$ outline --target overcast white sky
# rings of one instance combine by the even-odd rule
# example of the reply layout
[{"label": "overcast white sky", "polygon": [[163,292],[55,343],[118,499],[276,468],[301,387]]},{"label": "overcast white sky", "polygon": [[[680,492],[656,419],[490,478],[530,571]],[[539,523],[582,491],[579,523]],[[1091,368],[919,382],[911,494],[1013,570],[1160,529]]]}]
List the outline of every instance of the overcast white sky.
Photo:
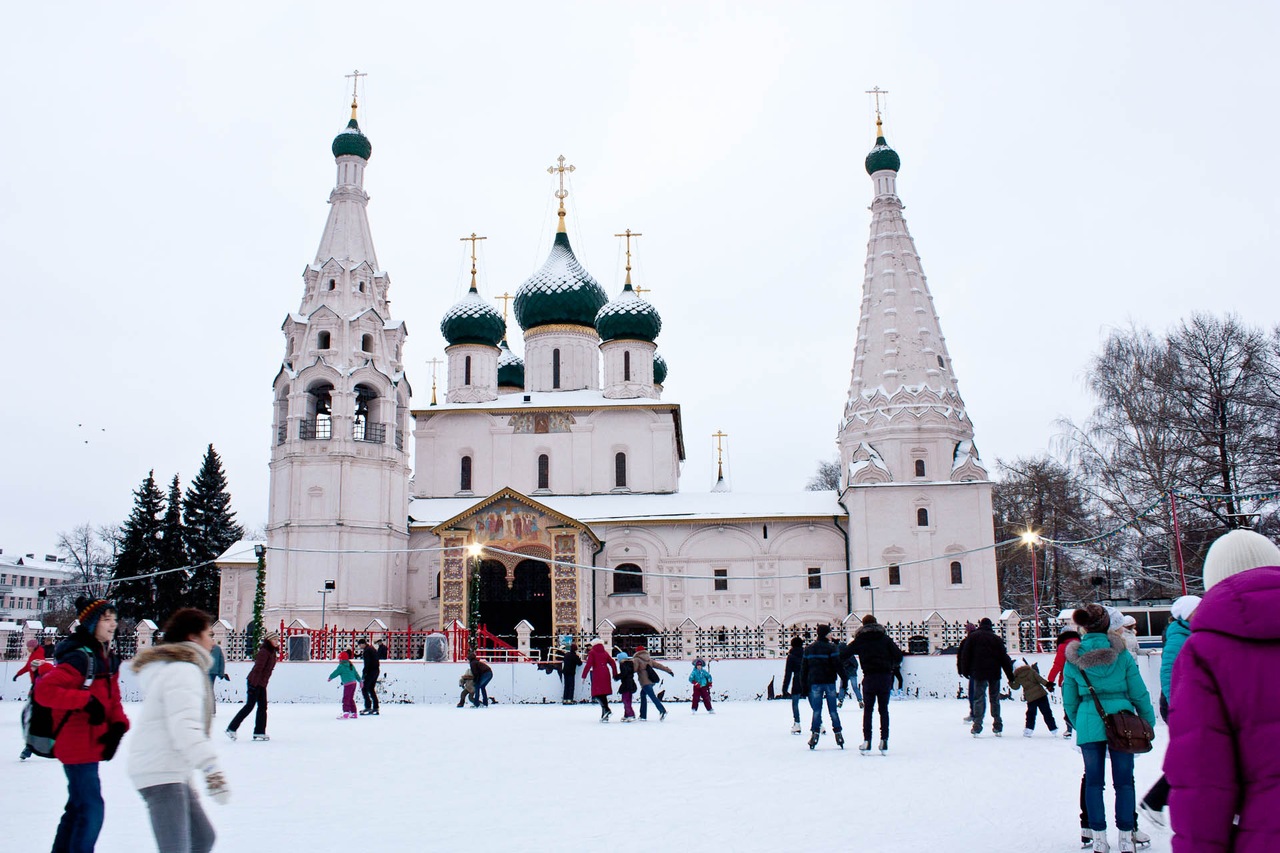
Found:
[{"label": "overcast white sky", "polygon": [[464,234],[482,234],[482,293],[513,292],[544,259],[555,220],[548,167],[561,152],[576,166],[570,199],[571,235],[580,258],[612,295],[622,286],[621,229],[640,230],[635,275],[665,319],[658,347],[671,366],[664,399],[682,403],[688,451],[681,488],[704,492],[714,481],[714,430],[727,431],[736,491],[794,491],[830,456],[850,376],[872,190],[862,165],[875,127],[866,88],[889,89],[885,130],[904,162],[898,183],[985,461],[1038,453],[1050,446],[1058,417],[1087,415],[1081,372],[1108,329],[1135,321],[1162,329],[1193,310],[1233,311],[1268,327],[1277,321],[1275,234],[1280,225],[1276,105],[1280,100],[1277,6],[1270,3],[844,3],[286,3],[10,5],[0,71],[7,87],[8,127],[0,136],[0,252],[4,257],[7,415],[0,424],[0,545],[7,554],[52,551],[57,531],[123,520],[146,471],[190,482],[209,441],[223,454],[239,519],[251,528],[265,523],[273,378],[284,350],[279,324],[302,298],[301,269],[314,258],[335,173],[328,144],[348,118],[347,72],[368,71],[360,121],[375,146],[366,180],[378,260],[391,277],[392,312],[409,326],[406,362],[417,408],[430,402],[430,358],[444,355],[438,319],[467,288]]}]

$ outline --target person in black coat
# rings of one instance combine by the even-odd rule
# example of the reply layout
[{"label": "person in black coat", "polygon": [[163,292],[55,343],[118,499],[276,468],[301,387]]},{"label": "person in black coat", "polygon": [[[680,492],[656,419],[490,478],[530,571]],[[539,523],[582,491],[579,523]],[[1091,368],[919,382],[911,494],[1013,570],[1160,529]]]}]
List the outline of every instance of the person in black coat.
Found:
[{"label": "person in black coat", "polygon": [[977,626],[970,622],[966,622],[966,635],[956,649],[956,663],[958,675],[967,679],[967,690],[969,711],[963,722],[972,724],[974,718],[973,707],[975,689],[974,678],[966,675],[962,667],[964,652],[969,638],[975,630]]},{"label": "person in black coat", "polygon": [[782,689],[783,696],[791,699],[793,718],[792,734],[801,734],[799,705],[801,698],[808,693],[801,679],[801,672],[804,649],[803,640],[798,636],[793,636],[790,649],[786,659]]},{"label": "person in black coat", "polygon": [[359,641],[360,652],[363,663],[362,695],[364,704],[362,715],[379,715],[379,703],[376,691],[376,683],[380,673],[380,662],[381,658],[376,647],[370,644],[365,638]]},{"label": "person in black coat", "polygon": [[825,699],[837,745],[843,748],[844,741],[841,722],[837,710],[838,694],[836,683],[842,673],[838,647],[828,639],[830,626],[818,625],[816,641],[804,648],[800,678],[808,690],[809,702],[813,712],[808,743],[811,749],[815,748],[820,737],[822,725],[822,704]]},{"label": "person in black coat", "polygon": [[561,660],[563,683],[563,689],[562,704],[573,704],[577,669],[582,665],[582,660],[578,654],[576,644],[571,643]]},{"label": "person in black coat", "polygon": [[894,679],[894,674],[901,664],[903,653],[872,614],[863,617],[863,623],[850,646],[851,651],[860,659],[864,678],[863,685],[863,728],[864,740],[859,748],[863,753],[870,750],[873,710],[879,705],[880,738],[879,749],[882,753],[887,751],[889,732],[889,719],[888,702]]},{"label": "person in black coat", "polygon": [[990,701],[993,733],[999,736],[1003,729],[1000,707],[1000,678],[1002,671],[1011,681],[1012,677],[1012,661],[1002,639],[994,633],[992,620],[984,617],[977,628],[961,646],[958,665],[961,675],[972,679],[973,718],[971,732],[976,737],[981,733],[988,700]]}]

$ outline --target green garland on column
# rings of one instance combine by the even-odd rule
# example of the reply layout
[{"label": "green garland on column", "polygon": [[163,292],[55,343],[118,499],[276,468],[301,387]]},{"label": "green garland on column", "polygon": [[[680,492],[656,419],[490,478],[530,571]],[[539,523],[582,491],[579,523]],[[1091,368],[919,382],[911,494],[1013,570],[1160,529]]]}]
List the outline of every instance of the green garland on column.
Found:
[{"label": "green garland on column", "polygon": [[263,625],[265,606],[265,582],[266,576],[265,547],[259,546],[257,552],[256,587],[253,608],[253,629],[249,651],[250,656],[255,655],[265,633]]},{"label": "green garland on column", "polygon": [[480,560],[474,557],[468,557],[469,566],[468,599],[468,627],[472,648],[477,648],[477,634],[480,618]]}]

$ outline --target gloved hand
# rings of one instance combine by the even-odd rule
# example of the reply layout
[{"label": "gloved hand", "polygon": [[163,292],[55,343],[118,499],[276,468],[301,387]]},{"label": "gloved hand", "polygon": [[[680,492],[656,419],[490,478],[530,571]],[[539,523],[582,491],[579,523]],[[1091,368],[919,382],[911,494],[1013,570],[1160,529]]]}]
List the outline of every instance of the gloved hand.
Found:
[{"label": "gloved hand", "polygon": [[100,725],[105,722],[106,716],[105,708],[97,698],[91,696],[83,709],[88,715],[88,720],[91,725]]},{"label": "gloved hand", "polygon": [[99,738],[99,743],[103,746],[102,761],[110,761],[114,756],[123,737],[127,730],[127,724],[119,722],[114,722],[109,725],[107,731],[103,736]]},{"label": "gloved hand", "polygon": [[1049,693],[1053,693],[1055,692],[1056,686],[1052,684],[1049,684],[1046,689]]},{"label": "gloved hand", "polygon": [[205,769],[205,779],[208,793],[211,799],[221,805],[229,803],[231,793],[225,777],[221,771],[215,766],[211,766]]},{"label": "gloved hand", "polygon": [[18,676],[16,673],[11,680],[16,682]]}]

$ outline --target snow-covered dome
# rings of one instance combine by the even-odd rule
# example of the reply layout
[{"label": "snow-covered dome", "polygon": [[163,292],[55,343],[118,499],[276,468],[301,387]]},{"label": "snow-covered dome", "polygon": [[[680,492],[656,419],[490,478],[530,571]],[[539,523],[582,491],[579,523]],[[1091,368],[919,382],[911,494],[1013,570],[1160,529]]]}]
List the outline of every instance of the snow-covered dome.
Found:
[{"label": "snow-covered dome", "polygon": [[652,342],[656,339],[661,329],[661,318],[653,305],[638,296],[628,280],[621,294],[602,308],[595,317],[595,325],[602,342],[618,339],[642,340]]},{"label": "snow-covered dome", "polygon": [[524,388],[524,361],[512,352],[504,335],[499,347],[500,351],[498,363],[497,383],[499,387],[511,387]]},{"label": "snow-covered dome", "polygon": [[878,171],[886,170],[899,171],[901,163],[900,158],[896,151],[889,147],[878,122],[877,123],[878,133],[874,147],[865,158],[865,167],[868,174],[873,174]]},{"label": "snow-covered dome", "polygon": [[334,138],[331,148],[334,158],[346,155],[354,155],[367,161],[370,157],[372,148],[371,143],[361,130],[354,115],[348,123],[347,127]]},{"label": "snow-covered dome", "polygon": [[505,325],[501,315],[480,296],[473,285],[463,299],[451,307],[443,317],[440,328],[449,345],[466,344],[477,344],[496,347],[505,335]]},{"label": "snow-covered dome", "polygon": [[667,377],[668,367],[664,358],[659,354],[655,353],[653,360],[653,373],[655,385],[662,385]]},{"label": "snow-covered dome", "polygon": [[514,298],[514,312],[519,325],[526,331],[535,327],[550,324],[566,324],[593,327],[597,315],[608,302],[607,294],[575,257],[566,233],[558,232],[550,253],[541,269],[520,286]]}]

